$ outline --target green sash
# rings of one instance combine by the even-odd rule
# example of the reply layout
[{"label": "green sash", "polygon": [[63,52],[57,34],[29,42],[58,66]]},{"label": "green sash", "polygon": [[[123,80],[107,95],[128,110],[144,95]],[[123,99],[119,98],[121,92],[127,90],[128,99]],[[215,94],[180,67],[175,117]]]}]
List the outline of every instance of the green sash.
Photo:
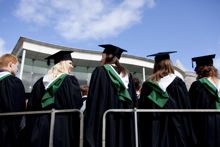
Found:
[{"label": "green sash", "polygon": [[161,108],[163,108],[167,102],[169,98],[169,96],[167,92],[165,90],[165,92],[160,88],[158,84],[150,80],[146,82],[148,83],[147,84],[153,89],[152,91],[148,96],[149,99],[151,100],[157,105]]},{"label": "green sash", "polygon": [[206,89],[213,95],[216,97],[216,108],[219,109],[220,109],[220,96],[219,96],[217,88],[207,79],[209,78],[204,77],[206,78],[203,78],[199,79],[199,82],[203,84]]},{"label": "green sash", "polygon": [[63,81],[67,75],[68,74],[63,74],[61,75],[50,84],[46,90],[44,95],[43,96],[41,100],[41,104],[42,108],[47,107],[49,105],[54,103],[55,102],[55,98],[54,97],[57,91],[61,85]]},{"label": "green sash", "polygon": [[121,79],[117,73],[112,69],[111,65],[105,64],[104,67],[108,74],[115,87],[117,90],[117,92],[119,100],[132,102],[132,100],[129,93]]},{"label": "green sash", "polygon": [[3,74],[0,78],[0,81],[11,75],[8,71],[7,73]]}]

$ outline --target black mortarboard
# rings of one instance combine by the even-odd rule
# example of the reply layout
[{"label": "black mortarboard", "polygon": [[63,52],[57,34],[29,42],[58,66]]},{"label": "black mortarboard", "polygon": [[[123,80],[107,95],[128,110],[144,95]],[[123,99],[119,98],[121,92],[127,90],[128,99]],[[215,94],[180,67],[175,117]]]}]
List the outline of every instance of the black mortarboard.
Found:
[{"label": "black mortarboard", "polygon": [[52,55],[51,55],[44,59],[47,59],[47,64],[50,65],[50,61],[51,59],[54,60],[54,64],[56,64],[61,61],[64,60],[72,60],[71,53],[74,51],[60,51],[56,53]]},{"label": "black mortarboard", "polygon": [[127,50],[125,50],[119,47],[109,44],[105,44],[101,45],[98,46],[105,48],[103,52],[103,53],[112,54],[118,58],[119,59],[120,59],[122,52],[127,52]]},{"label": "black mortarboard", "polygon": [[210,54],[212,55],[207,55],[203,56],[195,57],[192,58],[192,68],[193,66],[193,62],[196,62],[196,66],[212,65],[213,65],[213,58],[215,58],[215,54]]},{"label": "black mortarboard", "polygon": [[176,51],[170,51],[168,52],[159,52],[155,54],[148,55],[147,57],[155,56],[155,62],[157,62],[157,63],[161,61],[166,59],[170,59],[170,58],[169,54],[178,52]]}]

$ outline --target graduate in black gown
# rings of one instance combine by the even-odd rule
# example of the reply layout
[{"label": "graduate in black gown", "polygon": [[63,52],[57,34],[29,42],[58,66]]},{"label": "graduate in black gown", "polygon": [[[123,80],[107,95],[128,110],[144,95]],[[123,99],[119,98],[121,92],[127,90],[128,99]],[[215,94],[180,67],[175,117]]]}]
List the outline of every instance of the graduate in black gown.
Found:
[{"label": "graduate in black gown", "polygon": [[[196,57],[192,58],[192,61],[197,63],[196,64],[195,71],[197,75],[197,80],[193,82],[189,90],[190,97],[191,103],[193,109],[220,109],[220,82],[217,69],[214,67],[213,63],[213,59],[215,56],[215,54],[211,54],[213,55],[208,55]],[[197,146],[200,147],[202,146],[207,147],[220,147],[220,113],[196,113],[193,118],[194,126],[198,142]]]},{"label": "graduate in black gown", "polygon": [[[24,111],[25,109],[25,92],[24,87],[21,80],[15,76],[17,72],[17,70],[19,63],[17,57],[11,54],[5,54],[0,57],[0,113],[9,112],[15,112]],[[0,147],[16,147],[20,145],[20,141],[19,138],[21,129],[21,123],[22,117],[21,115],[19,116],[14,116],[0,117]]]},{"label": "graduate in black gown", "polygon": [[83,113],[86,107],[86,100],[88,96],[88,94],[89,86],[86,84],[84,84],[80,86],[81,93],[82,97],[83,104],[81,108],[80,109]]},{"label": "graduate in black gown", "polygon": [[[154,54],[148,56],[155,56],[155,61],[153,70],[153,74],[151,74],[147,80],[143,83],[141,91],[140,98],[138,104],[138,108],[143,109],[190,109],[190,103],[187,89],[185,84],[183,80],[174,74],[174,68],[170,59],[169,53],[175,53],[175,51],[171,52],[162,52]],[[192,147],[195,142],[192,127],[192,123],[189,115],[181,113],[174,113],[154,112],[150,113],[146,112],[147,113],[139,113],[139,137],[140,147]]]},{"label": "graduate in black gown", "polygon": [[[73,68],[72,58],[71,55],[71,51],[60,51],[50,56],[46,59],[50,60],[54,60],[55,65],[51,67],[51,68],[45,76],[41,78],[34,84],[28,103],[28,109],[29,111],[58,109],[80,109],[82,105],[81,95],[80,91],[80,87],[78,81],[75,76],[69,74]],[[61,114],[56,114],[54,132],[53,147],[68,147],[79,146],[79,113],[63,113]],[[48,115],[42,114],[44,115],[32,116],[27,117],[27,147],[48,147],[49,143],[50,116],[48,113]]]},{"label": "graduate in black gown", "polygon": [[[109,44],[99,45],[104,48],[105,48],[102,55],[101,66],[96,67],[92,74],[89,88],[89,92],[86,104],[85,117],[85,143],[85,147],[102,147],[102,120],[104,112],[109,109],[131,109],[135,107],[136,99],[136,94],[132,77],[128,70],[122,66],[119,62],[121,55],[125,50],[113,45]],[[134,128],[134,124],[133,115],[130,113],[112,113],[107,115],[106,141],[106,147],[132,147],[135,145]]]}]

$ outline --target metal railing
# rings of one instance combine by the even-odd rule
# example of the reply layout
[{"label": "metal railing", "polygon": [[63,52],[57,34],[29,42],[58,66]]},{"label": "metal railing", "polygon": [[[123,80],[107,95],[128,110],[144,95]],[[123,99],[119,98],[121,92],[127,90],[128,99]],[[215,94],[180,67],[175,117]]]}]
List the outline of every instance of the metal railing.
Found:
[{"label": "metal railing", "polygon": [[104,113],[103,118],[102,135],[102,147],[105,147],[106,145],[106,120],[107,114],[112,113],[125,112],[123,113],[133,112],[134,114],[135,133],[135,146],[137,147],[139,146],[138,135],[138,127],[137,122],[138,118],[137,117],[137,113],[139,112],[143,113],[143,112],[147,113],[158,112],[166,112],[173,113],[188,112],[186,113],[193,112],[220,112],[220,109],[139,109],[136,108],[132,109],[109,109]]},{"label": "metal railing", "polygon": [[[139,109],[136,108],[132,109],[107,109],[103,115],[102,137],[102,147],[105,147],[106,145],[106,120],[107,114],[112,113],[124,112],[125,113],[134,113],[134,117],[135,133],[135,143],[136,147],[138,147],[139,142],[138,141],[138,127],[137,120],[138,122],[137,113],[141,112],[140,113],[146,112],[144,113],[161,112],[178,113],[185,112],[189,113],[190,112],[200,112],[198,113],[205,112],[209,112],[211,113],[216,112],[220,112],[220,109]],[[80,130],[79,147],[83,147],[83,135],[84,123],[84,119],[83,112],[77,109],[65,109],[59,110],[51,109],[53,110],[39,111],[32,111],[18,112],[0,113],[0,117],[3,116],[25,115],[47,114],[51,114],[50,126],[49,143],[49,147],[53,147],[53,137],[54,131],[55,119],[56,113],[68,113],[77,112],[81,115],[79,115],[80,119]]]},{"label": "metal railing", "polygon": [[68,113],[77,112],[81,115],[79,115],[80,119],[80,132],[79,143],[79,147],[83,147],[83,127],[84,129],[83,123],[84,125],[83,120],[84,122],[83,112],[79,111],[81,110],[75,109],[64,109],[60,110],[50,109],[52,110],[40,111],[34,111],[18,112],[12,112],[4,113],[0,113],[0,117],[3,116],[7,116],[24,115],[28,115],[45,114],[51,114],[50,126],[49,141],[49,147],[53,147],[53,139],[54,131],[55,121],[55,117],[56,113]]}]

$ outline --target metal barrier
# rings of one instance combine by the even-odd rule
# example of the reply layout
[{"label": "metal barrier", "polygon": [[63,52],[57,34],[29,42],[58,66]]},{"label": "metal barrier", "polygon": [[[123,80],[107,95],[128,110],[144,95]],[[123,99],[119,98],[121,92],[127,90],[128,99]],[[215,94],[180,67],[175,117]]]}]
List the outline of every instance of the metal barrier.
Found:
[{"label": "metal barrier", "polygon": [[138,137],[137,114],[139,112],[166,112],[173,113],[174,111],[174,113],[178,112],[176,113],[183,112],[194,112],[192,113],[197,112],[220,112],[220,109],[139,109],[135,108],[133,109],[109,109],[106,111],[105,112],[103,116],[103,120],[102,133],[102,147],[105,147],[106,145],[106,134],[105,136],[106,128],[106,117],[108,113],[112,113],[123,112],[127,113],[128,112],[133,112],[134,114],[135,130],[135,143],[136,147],[138,147],[139,142],[138,141]]},{"label": "metal barrier", "polygon": [[84,125],[83,127],[84,121],[83,112],[79,111],[81,110],[75,109],[67,109],[59,110],[51,109],[53,110],[39,111],[34,111],[18,112],[12,112],[4,113],[0,113],[0,117],[3,116],[8,116],[23,115],[27,115],[44,114],[51,114],[50,126],[49,147],[53,147],[53,136],[54,132],[55,118],[55,114],[58,113],[65,113],[78,112],[80,115],[80,134],[79,143],[79,147],[83,147],[83,131]]},{"label": "metal barrier", "polygon": [[[123,112],[127,113],[127,112],[131,113],[132,111],[134,114],[135,134],[135,143],[136,147],[138,147],[139,142],[138,141],[138,132],[137,117],[137,113],[140,112],[146,112],[150,113],[155,112],[167,112],[171,113],[188,112],[220,112],[220,109],[139,109],[136,108],[132,109],[110,109],[104,112],[103,117],[102,136],[102,147],[105,147],[106,145],[106,134],[105,136],[106,128],[106,118],[107,114],[112,113]],[[50,130],[49,143],[49,147],[53,147],[53,137],[55,121],[55,117],[56,113],[67,113],[76,112],[80,113],[80,134],[79,147],[83,147],[83,137],[84,119],[83,112],[77,109],[67,109],[59,110],[51,109],[53,110],[39,111],[34,111],[18,112],[0,113],[0,117],[3,116],[25,115],[46,114],[51,114]]]}]

